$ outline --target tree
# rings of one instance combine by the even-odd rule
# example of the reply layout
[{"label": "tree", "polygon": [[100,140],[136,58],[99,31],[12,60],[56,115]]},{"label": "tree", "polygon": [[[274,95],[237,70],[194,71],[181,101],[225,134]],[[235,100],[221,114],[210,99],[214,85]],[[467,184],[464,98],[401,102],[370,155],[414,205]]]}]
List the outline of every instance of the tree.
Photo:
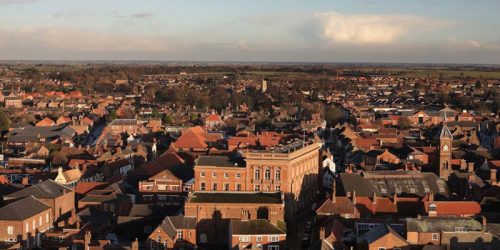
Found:
[{"label": "tree", "polygon": [[8,130],[10,126],[10,122],[11,122],[9,118],[6,113],[2,110],[0,110],[0,130],[3,131]]},{"label": "tree", "polygon": [[116,119],[117,118],[117,114],[115,110],[111,110],[109,113],[108,118],[107,116],[107,121],[110,122]]},{"label": "tree", "polygon": [[338,108],[334,106],[330,106],[332,107],[327,107],[325,111],[325,120],[326,120],[328,125],[332,126],[342,121],[343,115],[342,111]]},{"label": "tree", "polygon": [[409,118],[405,116],[402,116],[399,122],[400,129],[405,130],[409,129],[410,127],[411,129],[411,122]]}]

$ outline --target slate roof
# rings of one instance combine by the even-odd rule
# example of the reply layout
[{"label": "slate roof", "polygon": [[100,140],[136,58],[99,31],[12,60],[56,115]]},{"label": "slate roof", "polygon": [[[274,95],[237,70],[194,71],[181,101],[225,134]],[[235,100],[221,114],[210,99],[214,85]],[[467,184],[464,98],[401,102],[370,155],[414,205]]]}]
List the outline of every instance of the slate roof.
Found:
[{"label": "slate roof", "polygon": [[0,220],[21,221],[34,216],[47,210],[49,210],[52,208],[50,206],[32,196],[29,196],[22,199],[16,201],[5,206],[0,209]]},{"label": "slate roof", "polygon": [[386,224],[380,224],[380,225],[360,236],[358,240],[358,243],[365,242],[369,244],[374,242],[379,239],[385,235],[390,234],[397,236],[400,240],[405,241],[407,240],[404,238],[392,229],[392,227]]},{"label": "slate roof", "polygon": [[42,138],[57,138],[62,137],[71,138],[75,134],[75,130],[69,126],[65,125],[61,125],[59,126],[51,126],[41,127],[29,126],[16,128],[9,134],[8,141],[11,142],[39,142],[39,136]]},{"label": "slate roof", "polygon": [[372,197],[374,192],[380,197],[392,197],[396,192],[400,197],[409,196],[414,196],[423,197],[431,191],[435,194],[447,197],[450,195],[450,190],[446,183],[438,178],[434,173],[407,171],[365,171],[363,175],[350,173],[340,173],[340,185],[338,189],[339,191],[350,192],[352,195],[355,190],[357,196],[362,197]]},{"label": "slate roof", "polygon": [[179,216],[169,216],[165,217],[165,218],[159,226],[171,239],[174,239],[177,234],[177,230],[180,229],[195,229],[196,227],[196,218],[194,217],[186,217],[182,215],[177,215]]},{"label": "slate roof", "polygon": [[228,156],[224,156],[202,155],[204,156],[199,156],[198,160],[195,167],[202,166],[225,167],[244,167],[243,161],[235,161]]},{"label": "slate roof", "polygon": [[264,219],[259,219],[255,220],[249,220],[245,221],[237,220],[231,220],[230,225],[232,231],[232,235],[270,235],[285,234],[287,233],[272,224],[268,221]]},{"label": "slate roof", "polygon": [[276,204],[280,204],[283,202],[280,192],[273,193],[255,192],[195,192],[189,197],[188,202],[195,203],[247,203],[247,204],[251,203]]},{"label": "slate roof", "polygon": [[38,199],[53,199],[59,197],[63,195],[65,191],[71,193],[72,189],[65,186],[57,183],[51,179],[47,180],[14,193],[5,196],[5,199],[14,199],[26,197],[32,195]]},{"label": "slate roof", "polygon": [[472,218],[441,217],[426,217],[421,219],[415,218],[407,218],[406,221],[407,232],[439,232],[444,231],[450,232],[455,231],[455,227],[466,227],[468,231],[482,231],[482,223]]}]

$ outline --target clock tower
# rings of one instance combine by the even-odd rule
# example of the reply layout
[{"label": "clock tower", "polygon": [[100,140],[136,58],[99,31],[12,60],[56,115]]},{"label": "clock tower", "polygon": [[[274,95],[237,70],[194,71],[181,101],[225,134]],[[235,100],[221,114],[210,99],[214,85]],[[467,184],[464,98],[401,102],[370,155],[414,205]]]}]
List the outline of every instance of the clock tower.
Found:
[{"label": "clock tower", "polygon": [[451,165],[452,155],[452,148],[453,136],[446,123],[446,118],[443,123],[443,126],[440,133],[439,142],[439,149],[438,147],[439,155],[439,177],[443,179],[448,180],[449,176],[452,171]]}]

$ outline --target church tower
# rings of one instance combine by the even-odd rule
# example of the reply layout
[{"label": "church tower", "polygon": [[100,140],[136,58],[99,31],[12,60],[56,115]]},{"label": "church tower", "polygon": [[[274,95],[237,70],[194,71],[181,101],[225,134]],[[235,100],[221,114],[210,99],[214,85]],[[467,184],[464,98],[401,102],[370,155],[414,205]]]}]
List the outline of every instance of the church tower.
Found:
[{"label": "church tower", "polygon": [[439,177],[443,179],[447,180],[452,171],[451,165],[452,155],[452,148],[453,136],[446,123],[446,117],[443,122],[443,126],[440,133],[439,142]]}]

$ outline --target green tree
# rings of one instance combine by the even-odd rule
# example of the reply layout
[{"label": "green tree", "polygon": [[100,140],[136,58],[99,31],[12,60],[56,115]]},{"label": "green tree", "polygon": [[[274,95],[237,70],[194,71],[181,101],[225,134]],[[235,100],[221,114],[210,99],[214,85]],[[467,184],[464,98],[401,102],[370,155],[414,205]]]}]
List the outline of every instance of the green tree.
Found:
[{"label": "green tree", "polygon": [[2,110],[0,110],[0,130],[4,131],[9,129],[10,125],[10,120],[6,113]]},{"label": "green tree", "polygon": [[342,121],[343,117],[343,115],[342,110],[334,106],[330,106],[332,107],[327,107],[325,111],[325,119],[327,122],[327,124],[332,126]]},{"label": "green tree", "polygon": [[111,110],[108,115],[107,120],[109,122],[110,122],[116,119],[117,118],[117,114],[115,110]]}]

